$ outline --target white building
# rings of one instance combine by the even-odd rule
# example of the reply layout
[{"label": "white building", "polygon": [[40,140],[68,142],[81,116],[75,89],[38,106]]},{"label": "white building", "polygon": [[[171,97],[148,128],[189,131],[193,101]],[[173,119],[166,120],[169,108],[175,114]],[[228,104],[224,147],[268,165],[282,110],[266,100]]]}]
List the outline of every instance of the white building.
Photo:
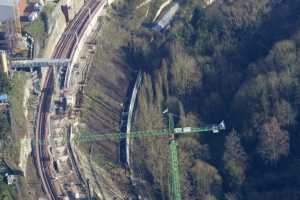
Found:
[{"label": "white building", "polygon": [[159,21],[154,27],[153,29],[157,31],[160,31],[166,28],[170,23],[174,16],[178,10],[179,8],[179,4],[177,3],[175,3],[166,13]]},{"label": "white building", "polygon": [[25,11],[26,4],[26,0],[0,0],[0,22],[6,21],[14,17],[14,14],[15,4],[19,7],[15,10],[17,11],[19,15],[23,15],[24,9]]}]

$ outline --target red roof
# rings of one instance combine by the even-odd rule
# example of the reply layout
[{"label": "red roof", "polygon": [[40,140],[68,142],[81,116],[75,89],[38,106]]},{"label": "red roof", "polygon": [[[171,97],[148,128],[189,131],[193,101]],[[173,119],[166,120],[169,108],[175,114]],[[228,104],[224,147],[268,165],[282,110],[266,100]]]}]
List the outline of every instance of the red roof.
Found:
[{"label": "red roof", "polygon": [[21,17],[24,13],[24,11],[26,7],[26,0],[19,0],[18,8],[19,12],[19,14]]}]

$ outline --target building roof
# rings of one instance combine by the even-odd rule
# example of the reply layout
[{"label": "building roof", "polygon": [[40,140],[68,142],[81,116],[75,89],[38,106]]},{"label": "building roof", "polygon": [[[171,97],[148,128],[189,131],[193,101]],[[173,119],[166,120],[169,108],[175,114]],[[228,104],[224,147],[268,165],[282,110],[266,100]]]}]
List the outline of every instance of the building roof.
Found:
[{"label": "building roof", "polygon": [[14,5],[14,1],[16,1],[17,5],[18,4],[20,0],[1,0],[0,2],[0,6],[13,6]]},{"label": "building roof", "polygon": [[168,24],[169,26],[169,24],[178,10],[179,8],[179,4],[177,3],[175,3],[167,12],[158,23],[159,26],[162,27],[163,30]]},{"label": "building roof", "polygon": [[12,19],[14,16],[14,9],[15,11],[14,2],[15,2],[17,7],[18,13],[21,17],[24,13],[24,11],[26,7],[26,0],[0,0],[0,22],[3,22]]}]

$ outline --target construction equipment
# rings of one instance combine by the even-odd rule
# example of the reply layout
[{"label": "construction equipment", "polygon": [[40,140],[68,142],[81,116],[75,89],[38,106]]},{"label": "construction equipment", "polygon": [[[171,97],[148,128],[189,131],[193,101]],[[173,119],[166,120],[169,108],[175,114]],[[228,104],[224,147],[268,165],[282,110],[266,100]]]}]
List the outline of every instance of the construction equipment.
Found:
[{"label": "construction equipment", "polygon": [[174,136],[183,134],[194,133],[204,133],[208,132],[217,133],[220,131],[225,130],[225,125],[224,121],[218,124],[214,124],[204,127],[197,128],[187,127],[179,128],[175,128],[174,122],[174,118],[172,113],[168,113],[168,123],[169,121],[168,129],[159,130],[155,131],[144,131],[132,132],[126,136],[126,133],[119,133],[99,134],[95,135],[85,134],[75,137],[74,140],[75,143],[79,143],[91,141],[103,140],[120,139],[124,139],[127,137],[133,138],[142,137],[165,136],[170,138],[169,146],[170,148],[171,176],[172,174],[171,188],[172,200],[181,200],[180,178],[178,158],[177,151],[177,143]]}]

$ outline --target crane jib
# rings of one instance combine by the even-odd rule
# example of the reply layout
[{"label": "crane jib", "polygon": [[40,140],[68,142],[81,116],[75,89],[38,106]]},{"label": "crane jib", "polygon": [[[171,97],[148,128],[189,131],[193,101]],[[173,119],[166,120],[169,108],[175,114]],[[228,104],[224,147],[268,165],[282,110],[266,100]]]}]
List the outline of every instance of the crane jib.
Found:
[{"label": "crane jib", "polygon": [[139,131],[135,132],[131,132],[130,134],[119,132],[120,133],[97,134],[92,134],[82,130],[80,136],[76,136],[72,140],[76,143],[101,140],[110,140],[114,139],[118,140],[123,139],[128,137],[132,138],[151,137],[155,136],[162,137],[166,136],[171,138],[169,143],[170,149],[171,167],[172,177],[171,185],[172,193],[172,200],[182,200],[181,194],[180,183],[180,173],[178,159],[177,147],[177,143],[174,135],[184,134],[191,133],[204,133],[208,132],[217,133],[222,130],[226,129],[224,121],[218,124],[213,124],[209,126],[199,128],[187,127],[178,128],[174,128],[174,123],[173,116],[169,113],[169,124],[168,129],[158,130]]},{"label": "crane jib", "polygon": [[174,134],[176,135],[180,134],[197,133],[203,133],[210,132],[217,133],[222,130],[225,130],[225,126],[224,122],[221,122],[221,123],[208,126],[200,128],[188,127],[178,128],[174,128],[172,132],[171,133],[168,129],[158,130],[153,130],[141,131],[131,132],[131,134],[127,134],[122,132],[116,133],[111,133],[93,134],[89,133],[86,131],[82,131],[82,134],[79,135],[74,137],[73,140],[76,143],[82,143],[91,141],[110,140],[115,140],[124,139],[127,137],[133,138],[148,137],[153,137],[157,136],[164,137],[164,136],[168,137]]}]

